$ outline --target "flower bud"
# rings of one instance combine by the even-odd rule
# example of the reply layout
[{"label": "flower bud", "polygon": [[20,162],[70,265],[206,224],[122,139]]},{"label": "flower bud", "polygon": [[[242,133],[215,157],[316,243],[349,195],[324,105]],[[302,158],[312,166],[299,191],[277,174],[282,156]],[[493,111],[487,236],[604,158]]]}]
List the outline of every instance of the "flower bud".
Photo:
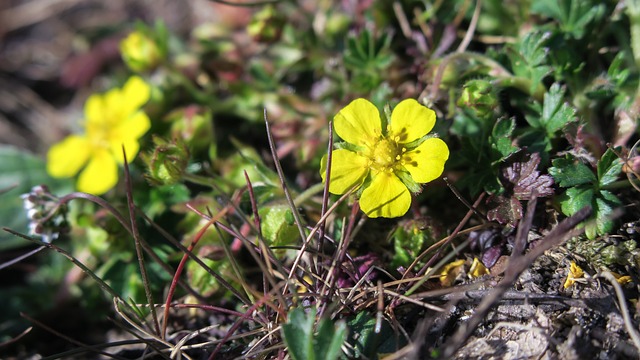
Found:
[{"label": "flower bud", "polygon": [[154,135],[153,140],[156,148],[150,153],[143,156],[148,168],[148,172],[145,177],[153,185],[169,185],[174,184],[182,180],[184,174],[189,161],[190,153],[186,145],[182,140],[175,140],[170,142]]},{"label": "flower bud", "polygon": [[465,85],[461,96],[458,100],[457,105],[463,107],[467,107],[475,110],[478,116],[483,117],[487,115],[495,109],[498,104],[498,100],[493,90],[491,83],[485,80],[470,80]]},{"label": "flower bud", "polygon": [[257,42],[272,43],[278,41],[280,38],[285,21],[285,19],[282,15],[277,13],[275,7],[271,6],[266,6],[260,11],[256,13],[250,22],[247,27],[247,33],[254,38]]},{"label": "flower bud", "polygon": [[155,41],[145,34],[139,31],[134,31],[120,42],[120,49],[123,60],[130,69],[135,72],[142,72],[153,69],[160,63],[161,57],[160,51]]}]

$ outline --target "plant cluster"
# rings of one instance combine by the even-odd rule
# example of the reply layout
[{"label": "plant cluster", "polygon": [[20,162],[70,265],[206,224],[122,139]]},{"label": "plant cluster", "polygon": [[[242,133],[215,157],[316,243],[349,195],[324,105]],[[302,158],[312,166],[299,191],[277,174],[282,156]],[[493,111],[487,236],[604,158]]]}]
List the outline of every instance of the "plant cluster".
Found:
[{"label": "plant cluster", "polygon": [[[121,59],[97,78],[79,119],[69,119],[70,133],[40,156],[9,148],[0,149],[0,184],[6,187],[1,215],[7,239],[0,248],[38,252],[39,269],[29,276],[28,286],[3,290],[1,297],[19,299],[40,290],[39,299],[8,304],[2,321],[11,338],[26,325],[14,315],[28,306],[51,312],[56,302],[74,301],[83,309],[94,309],[95,320],[116,310],[118,325],[135,335],[136,340],[106,343],[92,348],[79,346],[55,356],[76,356],[87,351],[117,355],[116,345],[138,344],[136,356],[151,353],[163,358],[271,358],[314,359],[451,356],[463,343],[434,322],[450,305],[443,296],[505,272],[505,280],[523,271],[518,264],[531,264],[530,254],[571,235],[571,254],[554,264],[566,277],[558,292],[585,285],[584,272],[612,271],[626,288],[637,287],[640,258],[637,231],[640,221],[638,130],[640,103],[640,5],[638,1],[549,0],[517,2],[456,0],[425,2],[404,0],[390,2],[270,1],[231,8],[251,17],[232,26],[213,23],[198,24],[187,37],[178,36],[161,21],[124,26],[118,36]],[[1,272],[24,260],[24,256],[0,265]],[[26,171],[37,183],[14,179]],[[63,281],[68,291],[60,297],[57,286]]]}]

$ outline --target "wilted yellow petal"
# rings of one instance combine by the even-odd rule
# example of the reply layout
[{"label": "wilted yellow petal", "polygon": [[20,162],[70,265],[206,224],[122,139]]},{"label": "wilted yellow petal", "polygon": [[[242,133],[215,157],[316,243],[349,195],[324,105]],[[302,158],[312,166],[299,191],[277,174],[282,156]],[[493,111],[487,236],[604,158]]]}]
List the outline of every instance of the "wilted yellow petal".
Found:
[{"label": "wilted yellow petal", "polygon": [[366,215],[372,218],[381,217],[391,218],[403,216],[409,209],[411,202],[411,196],[409,191],[402,181],[394,173],[382,172],[374,175],[371,183],[368,187],[364,189],[360,199],[360,204],[361,208]]},{"label": "wilted yellow petal", "polygon": [[[354,152],[343,149],[337,149],[332,152],[332,158],[329,191],[334,194],[343,194],[355,186],[359,187],[363,182],[369,171],[367,166],[368,160]],[[324,183],[326,173],[327,159],[326,154],[321,161],[321,165],[320,174]]]},{"label": "wilted yellow petal", "polygon": [[632,281],[631,277],[628,275],[623,275],[613,272],[611,272],[611,273],[619,284],[624,285]]},{"label": "wilted yellow petal", "polygon": [[480,277],[484,275],[490,274],[490,272],[484,265],[477,257],[474,257],[473,261],[468,273],[470,278],[476,278]]},{"label": "wilted yellow petal", "polygon": [[436,119],[434,111],[420,104],[415,99],[406,99],[401,102],[394,108],[391,116],[390,131],[389,136],[398,142],[403,144],[412,142],[426,135],[434,126]]},{"label": "wilted yellow petal", "polygon": [[416,148],[407,152],[403,156],[403,160],[404,166],[411,175],[414,180],[419,183],[427,183],[439,177],[442,173],[444,169],[444,165],[449,156],[449,151],[445,142],[438,138],[428,138]]},{"label": "wilted yellow petal", "polygon": [[463,266],[467,260],[461,259],[456,261],[449,263],[443,266],[441,273],[439,278],[442,285],[446,287],[453,285],[457,277],[463,270]]},{"label": "wilted yellow petal", "polygon": [[100,151],[95,151],[86,168],[81,173],[78,180],[77,187],[78,191],[89,193],[95,195],[101,195],[105,193],[116,185],[118,176],[118,171],[116,162],[112,155],[107,150],[98,150]]},{"label": "wilted yellow petal", "polygon": [[575,283],[575,280],[583,277],[584,276],[584,272],[573,260],[570,265],[569,273],[567,275],[564,285],[563,285],[565,289],[571,286]]},{"label": "wilted yellow petal", "polygon": [[334,118],[334,127],[337,135],[347,142],[359,146],[365,146],[373,140],[378,138],[381,134],[381,121],[378,109],[370,102],[364,99],[356,99],[341,110]]},{"label": "wilted yellow petal", "polygon": [[47,153],[47,172],[52,176],[58,178],[72,177],[77,174],[87,161],[90,155],[91,148],[88,140],[84,137],[76,135],[70,135],[62,141],[52,146]]}]

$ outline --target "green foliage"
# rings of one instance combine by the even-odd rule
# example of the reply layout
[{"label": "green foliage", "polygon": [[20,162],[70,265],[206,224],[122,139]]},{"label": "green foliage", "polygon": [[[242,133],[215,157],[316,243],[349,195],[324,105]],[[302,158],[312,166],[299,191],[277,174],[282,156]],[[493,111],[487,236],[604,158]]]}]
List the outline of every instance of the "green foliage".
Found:
[{"label": "green foliage", "polygon": [[394,58],[389,50],[391,42],[391,35],[384,33],[378,36],[368,29],[364,29],[358,36],[352,36],[347,39],[347,47],[344,54],[344,60],[346,67],[352,71],[353,75],[353,84],[356,92],[368,92],[374,89],[381,84],[382,80],[381,72],[389,66]]},{"label": "green foliage", "polygon": [[288,313],[288,318],[286,323],[282,325],[282,335],[289,351],[289,355],[295,360],[330,360],[337,359],[342,355],[341,347],[345,340],[347,335],[347,326],[342,320],[334,324],[330,319],[323,318],[318,321],[316,326],[316,312],[315,308],[304,309],[299,307],[292,310]]},{"label": "green foliage", "polygon": [[269,246],[277,246],[292,245],[300,238],[300,234],[296,225],[295,224],[293,215],[290,209],[285,205],[273,205],[275,206],[262,207],[258,212],[261,219],[261,226],[262,232]]},{"label": "green foliage", "polygon": [[456,158],[452,159],[451,163],[455,166],[465,167],[468,171],[467,176],[459,182],[459,186],[469,189],[473,195],[484,189],[490,193],[498,193],[502,191],[502,186],[499,179],[499,169],[507,158],[520,149],[514,143],[514,137],[515,123],[514,119],[498,119],[493,125],[489,121],[480,119],[469,113],[463,113],[458,115],[455,131],[461,131],[462,147]]},{"label": "green foliage", "polygon": [[401,266],[407,267],[422,251],[435,242],[434,236],[431,228],[425,219],[417,219],[403,222],[395,229],[391,235],[394,248],[394,255],[391,264],[391,268],[395,269]]},{"label": "green foliage", "polygon": [[399,341],[393,336],[393,331],[387,321],[381,318],[379,319],[372,317],[367,311],[360,311],[353,318],[349,319],[347,323],[350,333],[347,341],[354,348],[354,353],[349,355],[352,358],[361,358],[378,359],[380,354],[392,353],[405,344],[398,344]]},{"label": "green foliage", "polygon": [[544,47],[545,43],[549,37],[549,33],[538,31],[533,31],[526,34],[518,44],[507,48],[507,54],[509,58],[513,73],[517,77],[527,79],[531,82],[527,90],[530,94],[534,94],[537,90],[545,76],[551,72],[551,67],[547,65],[548,49]]},{"label": "green foliage", "polygon": [[536,1],[532,2],[531,12],[548,17],[556,21],[560,30],[564,33],[577,39],[581,39],[588,31],[591,23],[599,19],[604,15],[605,5],[601,3],[588,0],[544,0],[542,1]]},{"label": "green foliage", "polygon": [[552,150],[554,142],[558,139],[559,132],[565,128],[570,123],[576,120],[575,115],[576,111],[565,101],[565,90],[555,82],[544,96],[544,101],[541,110],[537,104],[533,105],[534,113],[526,116],[527,121],[531,127],[525,130],[521,136],[520,140],[521,144],[528,147],[530,151],[542,154],[543,158],[543,163],[547,163],[548,159],[548,153]]},{"label": "green foliage", "polygon": [[591,218],[595,222],[587,223],[586,228],[587,238],[594,239],[599,235],[603,235],[613,230],[614,222],[610,217],[614,209],[622,205],[618,197],[606,187],[615,182],[621,171],[623,163],[612,149],[608,149],[598,162],[595,175],[588,166],[568,154],[565,158],[553,159],[553,167],[548,170],[560,186],[568,189],[558,197],[562,212],[569,217],[586,206],[592,206],[593,214]]},{"label": "green foliage", "polygon": [[[415,329],[416,305],[388,292],[381,296],[384,309],[378,313],[375,284],[399,293],[414,286],[417,268],[408,269],[401,284],[387,284],[401,266],[406,268],[425,250],[441,238],[440,229],[421,220],[435,217],[446,234],[456,228],[468,209],[437,179],[425,187],[413,181],[411,192],[427,191],[412,199],[412,208],[403,219],[386,222],[362,217],[352,196],[333,208],[338,197],[323,197],[318,168],[329,144],[329,122],[338,110],[357,97],[367,98],[380,109],[410,97],[432,108],[438,117],[434,129],[451,151],[443,174],[468,202],[482,192],[488,193],[478,208],[498,230],[486,233],[473,250],[498,258],[510,251],[506,238],[522,219],[527,200],[556,194],[555,203],[539,201],[534,216],[536,223],[559,211],[568,217],[588,205],[595,210],[585,232],[592,239],[615,231],[610,215],[617,207],[635,208],[637,199],[625,192],[626,182],[617,181],[622,165],[612,149],[600,156],[601,144],[616,143],[633,164],[640,94],[640,6],[637,1],[599,2],[595,0],[447,1],[348,2],[335,0],[299,3],[278,1],[248,9],[233,7],[216,22],[204,22],[188,33],[162,22],[127,24],[128,18],[91,29],[55,39],[74,39],[74,49],[86,51],[91,66],[80,66],[71,73],[87,82],[78,95],[100,92],[135,72],[152,86],[151,101],[142,108],[153,125],[140,141],[139,155],[127,168],[134,202],[130,203],[124,180],[99,199],[75,194],[47,224],[48,239],[84,264],[132,306],[149,334],[155,333],[145,295],[131,228],[133,218],[145,247],[145,264],[155,301],[183,302],[188,292],[208,305],[231,309],[214,314],[224,330],[233,329],[215,357],[286,358],[299,359],[378,358],[404,347],[414,337],[400,329]],[[25,233],[34,231],[48,211],[71,192],[72,180],[52,180],[46,173],[45,152],[52,135],[23,141],[38,154],[0,146],[0,225]],[[59,282],[71,290],[69,297],[103,317],[113,310],[93,278],[65,276],[74,266],[54,251],[44,251],[18,269],[26,280],[10,290],[0,289],[0,297],[9,299],[3,318],[12,323],[20,310],[30,314],[59,306],[53,301]],[[70,92],[50,99],[48,84],[57,83],[39,63],[22,69],[17,61],[10,81],[22,82],[58,112],[73,116],[52,134],[72,132],[82,120],[82,110]],[[588,241],[570,246],[596,266],[637,268],[640,256],[635,240],[616,240],[616,244]],[[21,98],[11,98],[0,103],[0,124],[19,125],[20,132],[35,129]],[[174,331],[192,331],[204,321],[193,308],[186,318],[177,307],[168,307],[166,339],[176,339]],[[104,44],[114,44],[132,28],[145,36],[144,46],[129,45],[132,62],[102,53]],[[186,246],[197,241],[193,253],[201,262],[188,257],[173,299],[164,299],[184,253],[176,242]],[[23,251],[28,242],[0,233],[0,250]],[[19,197],[44,182],[52,193],[36,196],[38,208]],[[444,339],[424,338],[424,354],[442,355]],[[303,230],[319,229],[309,243],[303,245],[293,211],[300,213]],[[291,310],[279,336],[265,336],[291,308],[292,302],[306,307]],[[171,356],[184,356],[203,357],[188,342]],[[360,152],[359,144],[344,145],[334,131],[334,146]],[[102,70],[96,79],[81,71],[98,64]],[[481,5],[477,26],[472,28],[475,4]],[[286,184],[294,205],[288,204],[282,184]],[[199,233],[212,216],[216,221],[207,231]],[[412,176],[399,170],[398,177],[408,183]],[[265,119],[270,125],[271,144],[265,134]],[[51,57],[70,53],[50,48]],[[149,352],[168,350],[163,342]],[[432,277],[424,276],[425,288],[431,288]],[[250,318],[237,314],[251,308]],[[282,166],[281,175],[274,170],[276,162]],[[431,260],[428,253],[418,267]]]}]

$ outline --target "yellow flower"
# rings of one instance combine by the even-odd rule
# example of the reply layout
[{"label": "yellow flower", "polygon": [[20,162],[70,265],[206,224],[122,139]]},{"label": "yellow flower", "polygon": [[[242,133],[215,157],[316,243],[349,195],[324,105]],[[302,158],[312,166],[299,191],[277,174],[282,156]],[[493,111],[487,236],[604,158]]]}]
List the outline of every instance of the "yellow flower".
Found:
[{"label": "yellow flower", "polygon": [[149,117],[139,108],[148,101],[150,94],[150,86],[139,77],[135,76],[129,79],[122,89],[116,88],[105,93],[91,95],[86,102],[84,110],[85,116],[84,126],[86,133],[82,135],[71,135],[51,147],[47,155],[47,170],[51,176],[59,178],[71,177],[80,172],[77,184],[77,190],[97,195],[101,195],[114,187],[118,179],[118,164],[124,163],[122,149],[124,145],[129,163],[134,159],[139,150],[138,139],[144,135],[150,127]]},{"label": "yellow flower", "polygon": [[[399,217],[406,213],[411,203],[411,192],[420,192],[420,184],[430,182],[441,175],[449,155],[448,147],[440,138],[426,137],[433,127],[436,120],[434,111],[419,104],[416,100],[408,99],[401,102],[395,107],[391,115],[390,123],[383,129],[379,111],[372,103],[364,99],[356,99],[340,111],[334,118],[335,131],[345,142],[332,152],[332,159],[329,191],[334,194],[343,194],[353,188],[361,190],[360,207],[370,217]],[[324,182],[327,162],[327,156],[322,159],[320,172]]]},{"label": "yellow flower", "polygon": [[573,285],[577,279],[581,278],[584,276],[584,272],[573,260],[570,265],[569,274],[568,272],[567,277],[563,286],[566,289]]},{"label": "yellow flower", "polygon": [[139,31],[133,31],[124,39],[120,43],[120,51],[124,62],[130,69],[136,72],[140,72],[152,69],[159,63],[161,57],[160,52],[155,42],[147,36]]}]

